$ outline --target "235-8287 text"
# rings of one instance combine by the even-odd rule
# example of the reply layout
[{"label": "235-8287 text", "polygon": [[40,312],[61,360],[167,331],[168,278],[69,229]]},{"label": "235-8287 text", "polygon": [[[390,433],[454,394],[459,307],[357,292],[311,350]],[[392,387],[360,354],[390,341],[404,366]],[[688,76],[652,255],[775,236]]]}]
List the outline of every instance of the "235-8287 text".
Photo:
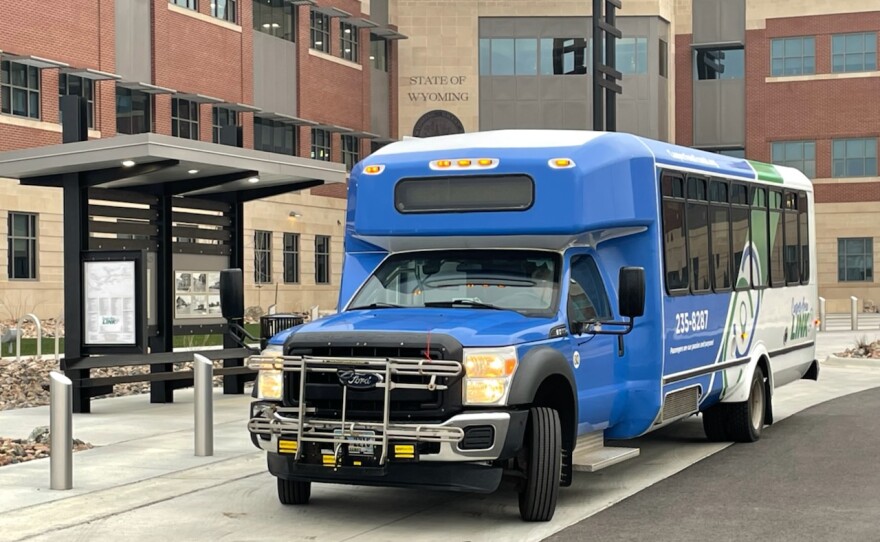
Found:
[{"label": "235-8287 text", "polygon": [[675,328],[675,334],[678,335],[707,329],[708,325],[708,310],[695,311],[675,314],[676,323]]}]

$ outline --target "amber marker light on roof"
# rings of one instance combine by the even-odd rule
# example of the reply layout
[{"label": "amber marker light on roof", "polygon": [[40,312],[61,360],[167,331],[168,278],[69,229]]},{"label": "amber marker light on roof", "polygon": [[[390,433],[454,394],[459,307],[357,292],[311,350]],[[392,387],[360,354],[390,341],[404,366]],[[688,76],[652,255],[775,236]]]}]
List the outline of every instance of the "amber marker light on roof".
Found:
[{"label": "amber marker light on roof", "polygon": [[458,166],[461,167],[469,167],[472,165],[472,161],[468,159],[461,159],[457,161]]},{"label": "amber marker light on roof", "polygon": [[479,165],[484,167],[486,166],[490,166],[495,162],[491,159],[479,159],[478,162]]},{"label": "amber marker light on roof", "polygon": [[449,160],[437,160],[435,163],[437,167],[444,168],[452,167],[451,166],[453,161]]},{"label": "amber marker light on roof", "polygon": [[364,168],[364,172],[367,174],[374,175],[380,174],[384,169],[385,166],[381,165],[369,165]]},{"label": "amber marker light on roof", "polygon": [[574,167],[574,163],[571,159],[565,158],[556,158],[549,161],[549,167],[556,169],[563,169],[570,168]]}]

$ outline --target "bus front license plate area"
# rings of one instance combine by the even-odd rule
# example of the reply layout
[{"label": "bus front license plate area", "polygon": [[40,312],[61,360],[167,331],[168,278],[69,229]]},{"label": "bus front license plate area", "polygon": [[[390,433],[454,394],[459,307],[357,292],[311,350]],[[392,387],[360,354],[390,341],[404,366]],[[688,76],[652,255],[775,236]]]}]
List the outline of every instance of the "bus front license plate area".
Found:
[{"label": "bus front license plate area", "polygon": [[[362,431],[349,432],[347,438],[347,455],[352,456],[372,458],[375,454],[375,450],[377,447],[370,443],[375,437],[375,432],[364,430]],[[334,431],[334,436],[342,436],[343,432],[340,428]]]}]

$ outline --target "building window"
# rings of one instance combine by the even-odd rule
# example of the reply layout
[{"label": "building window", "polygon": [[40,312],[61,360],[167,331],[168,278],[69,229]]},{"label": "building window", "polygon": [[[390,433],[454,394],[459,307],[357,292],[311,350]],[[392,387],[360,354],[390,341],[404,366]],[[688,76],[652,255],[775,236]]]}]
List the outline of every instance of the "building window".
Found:
[{"label": "building window", "polygon": [[11,212],[8,215],[8,271],[10,279],[37,279],[37,249],[36,214]]},{"label": "building window", "polygon": [[632,37],[616,39],[615,58],[616,69],[623,74],[646,74],[648,70],[647,66],[648,54],[647,38],[641,37]]},{"label": "building window", "polygon": [[313,9],[310,12],[310,29],[311,39],[310,48],[327,53],[330,52],[330,16],[318,12]]},{"label": "building window", "polygon": [[371,34],[370,51],[370,60],[373,68],[382,71],[387,71],[387,41]]},{"label": "building window", "polygon": [[315,238],[315,280],[316,284],[330,284],[330,236],[317,235]]},{"label": "building window", "polygon": [[865,32],[863,33],[840,34],[832,36],[832,72],[849,72],[872,71],[877,70],[877,32]]},{"label": "building window", "polygon": [[342,161],[346,166],[346,171],[351,171],[360,159],[359,154],[360,156],[359,147],[360,141],[357,137],[349,135],[342,135],[341,139],[342,143]]},{"label": "building window", "polygon": [[[171,4],[177,5],[183,7],[193,10],[198,11],[198,7],[197,0],[169,0]],[[212,4],[213,2],[216,0],[212,0]]]},{"label": "building window", "polygon": [[0,66],[0,112],[12,115],[40,119],[40,72],[38,68],[10,61],[1,61]]},{"label": "building window", "polygon": [[341,58],[357,63],[359,60],[359,28],[349,23],[340,22],[340,48]]},{"label": "building window", "polygon": [[176,6],[178,6],[197,11],[199,10],[199,5],[198,0],[167,0]]},{"label": "building window", "polygon": [[790,141],[786,142],[773,142],[771,150],[772,157],[771,161],[775,164],[793,167],[801,171],[809,178],[815,178],[815,142],[811,141]]},{"label": "building window", "polygon": [[212,125],[213,143],[220,143],[220,136],[221,128],[228,126],[238,126],[238,112],[226,108],[214,106],[212,109]]},{"label": "building window", "polygon": [[296,155],[296,131],[295,126],[258,117],[254,119],[254,149],[269,152],[290,155]]},{"label": "building window", "polygon": [[327,130],[312,128],[311,158],[326,161],[331,161],[331,134]]},{"label": "building window", "polygon": [[839,238],[838,243],[838,282],[865,281],[873,281],[873,238]]},{"label": "building window", "polygon": [[545,38],[540,40],[539,65],[541,75],[585,75],[588,70],[588,64],[587,40],[583,38]]},{"label": "building window", "polygon": [[665,40],[659,39],[659,75],[664,78],[668,77],[668,45]]},{"label": "building window", "polygon": [[833,140],[832,147],[832,173],[833,177],[864,177],[877,175],[877,138],[865,138],[863,139],[839,139]]},{"label": "building window", "polygon": [[117,132],[123,134],[133,134],[146,133],[151,130],[151,120],[152,96],[140,91],[116,87],[116,108]]},{"label": "building window", "polygon": [[[94,82],[90,79],[80,77],[67,74],[60,74],[59,79],[59,97],[70,95],[81,96],[87,99],[87,124],[90,129],[94,128]],[[59,120],[63,123],[63,117],[59,108]]]},{"label": "building window", "polygon": [[183,99],[172,98],[172,135],[178,137],[195,140],[199,140],[199,104],[195,102]]},{"label": "building window", "polygon": [[299,234],[291,233],[284,233],[283,258],[283,270],[285,283],[295,284],[300,282],[299,273]]},{"label": "building window", "polygon": [[729,148],[727,149],[716,149],[712,151],[718,154],[731,157],[738,158],[745,158],[745,152],[743,148]]},{"label": "building window", "polygon": [[271,283],[272,279],[271,272],[271,239],[272,235],[270,231],[256,230],[254,236],[254,244],[255,268],[254,280],[256,284]]},{"label": "building window", "polygon": [[771,39],[771,76],[777,76],[806,75],[815,73],[815,37],[794,37],[792,38]]},{"label": "building window", "polygon": [[296,28],[295,20],[296,8],[285,0],[254,0],[253,5],[253,29],[288,41],[295,42]]},{"label": "building window", "polygon": [[714,49],[696,49],[695,54],[695,78],[699,80],[734,79],[742,79],[744,75],[744,52],[743,48]]},{"label": "building window", "polygon": [[211,0],[211,16],[234,23],[237,22],[237,14],[236,10],[237,4],[237,0]]}]

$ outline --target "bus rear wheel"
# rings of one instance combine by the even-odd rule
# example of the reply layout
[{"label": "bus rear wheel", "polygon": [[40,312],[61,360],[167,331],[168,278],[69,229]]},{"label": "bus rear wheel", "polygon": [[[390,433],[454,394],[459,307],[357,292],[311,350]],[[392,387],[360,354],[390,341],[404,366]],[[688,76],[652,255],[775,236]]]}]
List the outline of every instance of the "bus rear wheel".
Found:
[{"label": "bus rear wheel", "polygon": [[308,504],[310,497],[311,482],[307,482],[288,480],[277,478],[277,492],[280,503],[286,505],[303,505]]},{"label": "bus rear wheel", "polygon": [[528,448],[525,469],[525,481],[519,492],[519,505],[521,517],[524,521],[549,521],[554,515],[560,483],[562,459],[562,433],[558,412],[552,408],[539,407],[530,409],[526,440]]},{"label": "bus rear wheel", "polygon": [[710,441],[732,441],[745,443],[754,442],[760,439],[764,425],[766,408],[769,398],[766,392],[767,388],[762,368],[758,365],[754,372],[750,387],[749,397],[746,401],[735,403],[720,403],[712,407],[703,413],[703,424],[705,433]]}]

